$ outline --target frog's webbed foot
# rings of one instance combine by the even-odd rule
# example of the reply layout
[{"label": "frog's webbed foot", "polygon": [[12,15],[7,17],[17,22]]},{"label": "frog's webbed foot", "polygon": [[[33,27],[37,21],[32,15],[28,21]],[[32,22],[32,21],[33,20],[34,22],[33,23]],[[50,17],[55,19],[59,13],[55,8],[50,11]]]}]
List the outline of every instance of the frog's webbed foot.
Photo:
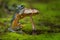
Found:
[{"label": "frog's webbed foot", "polygon": [[17,27],[16,32],[20,34],[23,34],[23,32],[22,28]]},{"label": "frog's webbed foot", "polygon": [[23,34],[22,28],[17,27],[16,29],[15,27],[15,30],[11,28],[8,28],[8,31],[13,32],[20,33],[18,34]]},{"label": "frog's webbed foot", "polygon": [[25,33],[21,30],[17,31],[17,33],[21,34]]},{"label": "frog's webbed foot", "polygon": [[8,31],[13,32],[17,32],[11,28],[8,28]]}]

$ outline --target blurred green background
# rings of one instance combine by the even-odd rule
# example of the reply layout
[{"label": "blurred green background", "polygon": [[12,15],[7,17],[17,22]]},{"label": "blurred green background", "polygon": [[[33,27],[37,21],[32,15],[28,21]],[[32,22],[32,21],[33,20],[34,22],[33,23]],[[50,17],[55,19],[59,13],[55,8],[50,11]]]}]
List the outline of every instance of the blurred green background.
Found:
[{"label": "blurred green background", "polygon": [[[32,5],[32,7],[38,9],[39,10],[39,15],[33,16],[33,19],[36,27],[36,30],[53,30],[53,32],[60,32],[60,0],[0,0],[0,33],[3,34],[0,36],[1,40],[60,40],[60,37],[59,37],[60,33],[47,33],[46,31],[45,34],[40,34],[40,35],[27,35],[27,34],[22,35],[22,34],[12,33],[11,32],[7,32],[8,33],[4,32],[7,28],[10,27],[11,23],[10,22],[15,11],[10,11],[10,8],[12,7],[13,4],[18,5],[22,4],[25,5],[28,8],[30,7],[30,5]],[[20,20],[20,23],[22,23],[24,26],[23,30],[29,31],[32,30],[32,26],[30,21],[30,17],[26,17],[26,18]],[[5,8],[5,5],[7,5],[8,9]],[[29,1],[31,2],[29,3]],[[29,4],[31,4],[29,5]],[[5,33],[6,33],[6,34]]]}]

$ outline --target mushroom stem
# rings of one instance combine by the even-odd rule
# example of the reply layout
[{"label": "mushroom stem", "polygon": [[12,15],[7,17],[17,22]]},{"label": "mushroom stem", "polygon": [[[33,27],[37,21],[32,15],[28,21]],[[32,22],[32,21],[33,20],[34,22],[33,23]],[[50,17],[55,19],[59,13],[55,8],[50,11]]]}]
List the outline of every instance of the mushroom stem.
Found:
[{"label": "mushroom stem", "polygon": [[30,20],[32,24],[32,29],[35,30],[35,25],[31,14],[30,16]]}]

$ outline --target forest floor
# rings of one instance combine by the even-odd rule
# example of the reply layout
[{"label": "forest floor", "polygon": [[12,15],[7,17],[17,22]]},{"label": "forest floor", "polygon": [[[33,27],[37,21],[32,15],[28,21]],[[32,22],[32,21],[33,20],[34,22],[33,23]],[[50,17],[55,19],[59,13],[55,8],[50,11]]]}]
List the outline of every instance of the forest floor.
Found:
[{"label": "forest floor", "polygon": [[[41,3],[42,4],[36,3],[35,3],[32,5],[40,11],[40,14],[36,16],[33,16],[34,21],[36,25],[36,29],[39,30],[51,30],[50,25],[45,26],[44,23],[42,26],[42,22],[46,22],[56,24],[60,24],[60,17],[59,19],[60,15],[59,13],[60,13],[60,11],[59,11],[56,9],[55,8],[57,7],[53,8],[55,5],[56,4],[49,3],[51,4],[47,4]],[[60,40],[60,33],[47,33],[47,32],[43,34],[42,33],[38,35],[33,35],[25,34],[21,34],[10,32],[6,32],[0,35],[0,40]],[[30,30],[31,32],[32,29],[30,19],[31,18],[27,17],[19,21],[24,25],[24,26],[23,30],[29,31]],[[12,16],[10,16],[6,18],[0,18],[0,21],[5,24],[1,24],[3,25],[6,24],[7,25],[6,28],[9,27],[10,27],[10,21],[12,18]],[[3,30],[5,30],[5,26],[2,26],[4,27],[0,26],[1,27],[3,28],[2,29],[0,28],[1,30],[0,31]],[[58,29],[54,28],[52,29],[56,31],[60,30],[60,29],[56,28]],[[54,10],[54,9],[55,9],[56,10]],[[39,18],[38,19],[38,17],[39,17]]]}]

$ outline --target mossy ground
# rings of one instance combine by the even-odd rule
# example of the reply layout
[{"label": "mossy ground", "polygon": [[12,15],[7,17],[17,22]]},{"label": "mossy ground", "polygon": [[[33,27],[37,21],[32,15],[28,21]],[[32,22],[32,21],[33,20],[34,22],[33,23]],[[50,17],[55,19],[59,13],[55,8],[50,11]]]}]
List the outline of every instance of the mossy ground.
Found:
[{"label": "mossy ground", "polygon": [[[44,24],[43,26],[41,25],[42,24],[42,22],[49,22],[49,23],[58,24],[60,25],[60,11],[58,9],[59,9],[60,5],[59,5],[60,4],[59,1],[56,2],[52,2],[47,4],[47,3],[33,3],[33,7],[38,9],[40,12],[39,15],[33,16],[33,18],[36,26],[36,30],[51,30],[50,26],[45,26]],[[0,37],[1,40],[60,40],[60,33],[48,33],[47,32],[45,34],[39,34],[39,35],[18,34],[18,33],[12,33],[12,32],[3,33]],[[20,20],[21,23],[24,25],[24,27],[23,30],[28,30],[29,31],[29,30],[32,30],[32,26],[31,26],[30,18],[29,17],[24,18],[24,19]],[[1,28],[0,29],[3,30],[2,33],[5,29],[3,28],[10,27],[10,20],[12,19],[12,15],[9,16],[9,17],[6,18],[0,18],[0,20],[2,23],[6,23],[7,26],[3,26],[3,27],[1,25],[2,29]],[[13,1],[12,0],[9,2],[9,4],[8,4],[9,6],[16,2],[17,3],[16,1],[13,0]],[[27,7],[29,7],[27,3],[23,2],[24,5],[26,5]],[[53,30],[57,30],[57,31],[60,30],[60,29],[57,28],[57,29],[56,28],[53,28]],[[12,2],[11,2],[12,1]],[[22,2],[21,3],[22,3]],[[18,4],[19,4],[19,3]],[[58,4],[58,5],[57,4]],[[57,6],[56,5],[57,5]],[[3,13],[3,12],[2,12]]]}]

